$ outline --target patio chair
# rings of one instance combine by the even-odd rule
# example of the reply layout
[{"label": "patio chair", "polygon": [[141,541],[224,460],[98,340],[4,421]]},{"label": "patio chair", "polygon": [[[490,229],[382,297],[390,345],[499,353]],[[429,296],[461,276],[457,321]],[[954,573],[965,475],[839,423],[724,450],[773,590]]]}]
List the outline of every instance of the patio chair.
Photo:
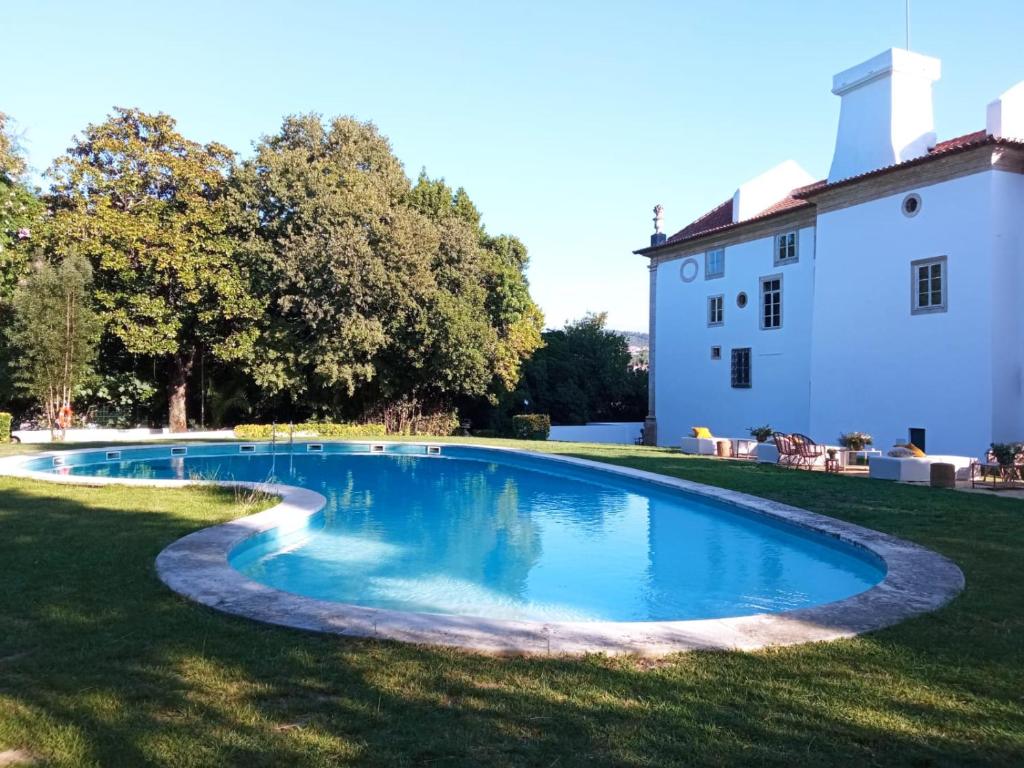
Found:
[{"label": "patio chair", "polygon": [[807,436],[799,433],[792,433],[791,438],[796,445],[800,458],[799,464],[809,469],[824,458],[825,448],[817,443]]},{"label": "patio chair", "polygon": [[799,449],[796,444],[791,435],[779,432],[775,432],[772,436],[778,453],[778,464],[786,466],[799,466],[802,460]]}]

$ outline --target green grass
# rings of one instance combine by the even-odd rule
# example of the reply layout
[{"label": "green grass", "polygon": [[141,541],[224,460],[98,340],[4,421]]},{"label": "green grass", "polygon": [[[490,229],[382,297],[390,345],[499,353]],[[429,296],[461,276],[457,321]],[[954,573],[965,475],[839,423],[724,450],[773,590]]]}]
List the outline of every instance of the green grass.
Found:
[{"label": "green grass", "polygon": [[[656,662],[633,659],[500,659],[446,650],[305,634],[220,615],[174,596],[157,581],[152,562],[163,546],[187,532],[240,515],[234,496],[224,491],[65,487],[0,477],[0,749],[25,749],[41,764],[122,766],[303,765],[461,766],[873,765],[1024,765],[1024,503],[1009,499],[681,456],[658,449],[532,443],[535,448],[609,461],[762,495],[910,538],[954,558],[968,578],[964,595],[937,613],[853,640],[751,653],[691,653]],[[35,450],[18,445],[4,452]]]}]

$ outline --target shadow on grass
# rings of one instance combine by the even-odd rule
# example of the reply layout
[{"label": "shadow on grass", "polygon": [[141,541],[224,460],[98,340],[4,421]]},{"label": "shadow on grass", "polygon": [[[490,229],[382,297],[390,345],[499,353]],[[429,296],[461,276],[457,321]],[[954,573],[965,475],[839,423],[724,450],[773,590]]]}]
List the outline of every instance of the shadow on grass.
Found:
[{"label": "shadow on grass", "polygon": [[727,467],[669,457],[643,460],[635,466],[768,496],[917,539],[955,558],[968,574],[968,592],[944,611],[859,640],[749,654],[696,652],[655,664],[626,659],[495,659],[452,651],[305,634],[223,616],[171,595],[156,579],[153,560],[163,546],[189,531],[234,516],[230,494],[198,490],[60,488],[0,479],[0,536],[0,746],[23,747],[58,764],[137,765],[520,765],[833,764],[1010,765],[1024,760],[1020,603],[1021,507],[919,489],[864,489],[866,481]]}]

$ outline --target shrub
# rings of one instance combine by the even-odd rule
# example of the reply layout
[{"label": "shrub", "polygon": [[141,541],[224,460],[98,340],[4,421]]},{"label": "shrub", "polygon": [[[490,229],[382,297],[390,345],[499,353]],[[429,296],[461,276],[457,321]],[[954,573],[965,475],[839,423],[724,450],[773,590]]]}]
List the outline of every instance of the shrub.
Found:
[{"label": "shrub", "polygon": [[[386,430],[383,424],[320,423],[312,422],[293,424],[294,434],[298,436],[332,437],[345,438],[380,437],[386,435]],[[273,425],[267,424],[245,424],[236,426],[234,430],[235,436],[241,439],[252,440],[263,440],[272,438]],[[288,438],[289,428],[287,424],[277,424],[277,437],[279,440]]]},{"label": "shrub", "polygon": [[1007,467],[1014,465],[1024,449],[1024,445],[1017,443],[992,443],[990,451],[992,455],[1000,466]]},{"label": "shrub", "polygon": [[527,414],[514,416],[512,420],[513,436],[518,439],[535,440],[545,440],[549,438],[551,424],[550,417],[545,414]]},{"label": "shrub", "polygon": [[10,441],[11,435],[12,417],[10,413],[0,412],[0,443],[5,443]]},{"label": "shrub", "polygon": [[461,427],[457,412],[438,412],[433,414],[415,416],[403,429],[401,434],[418,435],[451,436]]},{"label": "shrub", "polygon": [[346,423],[323,423],[307,422],[295,426],[295,430],[313,433],[321,437],[353,438],[364,437],[378,437],[386,435],[387,431],[384,425],[371,423],[364,424]]}]

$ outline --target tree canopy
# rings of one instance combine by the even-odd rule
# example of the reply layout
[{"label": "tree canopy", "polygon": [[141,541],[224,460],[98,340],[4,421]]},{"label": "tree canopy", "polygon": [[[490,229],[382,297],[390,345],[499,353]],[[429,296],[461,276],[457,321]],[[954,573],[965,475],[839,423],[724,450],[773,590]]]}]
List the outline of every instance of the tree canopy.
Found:
[{"label": "tree canopy", "polygon": [[95,297],[103,313],[107,331],[131,354],[154,357],[166,367],[171,431],[186,430],[186,388],[198,352],[205,351],[222,360],[238,360],[249,356],[254,338],[253,323],[261,314],[261,300],[250,291],[249,281],[228,231],[227,180],[234,155],[220,144],[201,145],[178,134],[174,120],[167,115],[119,108],[103,123],[89,126],[51,169],[53,218],[50,247],[57,251],[75,248],[93,263],[96,284]]},{"label": "tree canopy", "polygon": [[646,412],[647,372],[630,368],[631,357],[626,339],[620,334],[606,329],[606,313],[598,313],[567,324],[563,330],[546,331],[543,335],[544,345],[524,367],[521,388],[517,396],[530,400],[529,410],[549,414],[553,422],[563,424],[581,424],[591,421],[618,420],[642,420]]},{"label": "tree canopy", "polygon": [[[13,320],[12,298],[17,285],[29,274],[31,258],[38,235],[44,207],[25,181],[26,165],[6,115],[0,111],[0,328],[9,328]],[[7,337],[0,333],[0,405],[14,396],[10,373],[10,351]]]},{"label": "tree canopy", "polygon": [[55,429],[61,408],[71,402],[76,389],[92,370],[95,346],[101,330],[101,323],[91,306],[92,275],[89,263],[82,257],[72,255],[56,265],[41,261],[27,280],[14,294],[14,321],[8,330],[10,341],[19,358],[17,382],[41,407],[51,428]]},{"label": "tree canopy", "polygon": [[237,169],[233,183],[240,235],[260,293],[269,299],[251,372],[262,389],[317,403],[330,415],[358,415],[402,401],[431,409],[445,406],[459,396],[483,396],[493,389],[514,386],[521,362],[539,343],[540,312],[530,299],[524,274],[526,250],[511,238],[488,238],[469,196],[423,174],[413,187],[387,142],[372,124],[338,117],[325,124],[316,114],[287,117],[278,133],[259,142],[254,158]]},{"label": "tree canopy", "polygon": [[437,418],[436,424],[455,424],[455,413],[491,408],[519,385],[523,364],[541,344],[542,314],[529,294],[527,247],[513,235],[490,235],[468,193],[424,172],[413,182],[375,125],[340,116],[327,121],[314,114],[287,116],[278,131],[257,141],[251,158],[238,163],[230,150],[217,143],[202,144],[182,135],[171,116],[117,107],[102,123],[87,126],[49,170],[50,190],[43,197],[23,184],[24,163],[0,115],[0,198],[0,217],[0,312],[10,318],[9,299],[34,258],[59,263],[64,253],[77,253],[92,266],[89,299],[104,323],[96,374],[78,387],[77,396],[120,424],[160,418],[156,410],[165,402],[172,431],[185,430],[197,407],[215,421],[230,420],[232,414],[264,419],[367,418],[388,423]]}]

